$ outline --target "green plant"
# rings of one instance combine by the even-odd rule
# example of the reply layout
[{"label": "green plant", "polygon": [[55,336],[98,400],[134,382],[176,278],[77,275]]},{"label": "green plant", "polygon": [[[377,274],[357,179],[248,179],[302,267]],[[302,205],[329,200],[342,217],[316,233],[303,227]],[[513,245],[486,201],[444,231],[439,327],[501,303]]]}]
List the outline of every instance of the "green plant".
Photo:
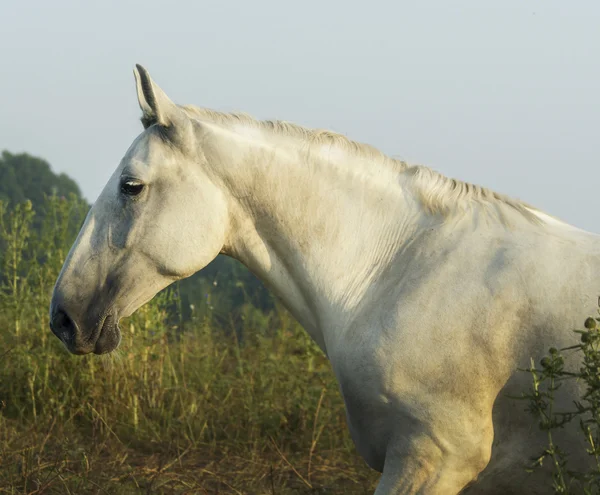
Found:
[{"label": "green plant", "polygon": [[[550,348],[548,354],[540,360],[540,368],[536,367],[533,359],[529,369],[525,370],[531,374],[533,379],[532,389],[522,397],[528,402],[528,410],[535,418],[540,428],[547,432],[548,443],[541,454],[536,458],[531,469],[536,469],[548,458],[552,464],[552,483],[555,493],[569,493],[574,481],[578,483],[586,494],[600,494],[600,335],[599,326],[600,318],[588,317],[584,324],[584,330],[575,330],[581,339],[578,344],[562,349]],[[586,445],[586,453],[594,459],[589,470],[574,469],[569,463],[569,452],[562,450],[555,440],[554,432],[574,421],[579,421],[579,429]],[[583,384],[583,392],[570,411],[556,411],[557,392],[566,381],[576,381]],[[571,351],[580,356],[579,369],[572,371],[565,369],[565,359],[563,355],[564,351]]]}]

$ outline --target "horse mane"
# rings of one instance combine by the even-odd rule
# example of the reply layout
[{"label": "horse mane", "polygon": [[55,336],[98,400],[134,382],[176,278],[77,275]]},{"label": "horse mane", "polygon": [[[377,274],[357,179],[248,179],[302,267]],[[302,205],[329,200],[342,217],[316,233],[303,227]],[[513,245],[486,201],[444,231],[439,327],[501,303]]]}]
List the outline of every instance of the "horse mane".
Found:
[{"label": "horse mane", "polygon": [[494,210],[503,222],[508,222],[503,206],[518,213],[534,224],[544,223],[536,213],[540,211],[524,202],[496,192],[490,189],[448,177],[430,168],[420,165],[410,165],[405,161],[390,157],[371,145],[356,142],[341,134],[332,131],[317,129],[310,129],[287,121],[258,120],[247,114],[235,112],[229,113],[188,105],[179,107],[191,118],[206,120],[223,125],[242,124],[251,128],[270,131],[276,134],[288,137],[299,138],[315,148],[324,145],[332,145],[355,156],[378,162],[395,172],[409,177],[420,201],[425,210],[431,214],[440,214],[446,217],[468,210],[472,205],[477,204],[488,210]]}]

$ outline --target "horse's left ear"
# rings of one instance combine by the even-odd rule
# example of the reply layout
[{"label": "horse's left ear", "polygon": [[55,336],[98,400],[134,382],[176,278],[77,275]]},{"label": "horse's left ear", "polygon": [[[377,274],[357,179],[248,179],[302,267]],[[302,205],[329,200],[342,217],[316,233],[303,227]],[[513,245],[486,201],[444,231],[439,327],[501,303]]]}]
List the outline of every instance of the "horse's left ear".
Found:
[{"label": "horse's left ear", "polygon": [[143,114],[142,121],[145,129],[154,124],[157,124],[167,127],[174,123],[180,115],[181,110],[176,106],[164,92],[151,78],[147,70],[140,65],[138,63],[134,69],[138,101]]}]

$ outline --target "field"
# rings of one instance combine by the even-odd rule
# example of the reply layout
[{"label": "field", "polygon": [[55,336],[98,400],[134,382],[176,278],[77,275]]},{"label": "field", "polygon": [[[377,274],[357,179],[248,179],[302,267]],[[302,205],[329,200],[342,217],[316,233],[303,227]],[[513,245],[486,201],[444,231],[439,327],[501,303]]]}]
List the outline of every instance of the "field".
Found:
[{"label": "field", "polygon": [[0,370],[0,493],[20,494],[233,493],[237,494],[364,493],[374,490],[379,475],[368,468],[356,452],[347,432],[343,404],[331,369],[325,357],[292,318],[279,307],[267,313],[249,308],[242,325],[219,322],[208,313],[183,321],[176,317],[177,291],[162,294],[121,325],[124,339],[118,352],[106,357],[69,355],[48,328],[48,306],[52,287],[73,238],[73,225],[79,225],[86,208],[76,202],[52,198],[48,203],[43,222],[33,230],[34,213],[28,203],[6,212],[0,203]]}]

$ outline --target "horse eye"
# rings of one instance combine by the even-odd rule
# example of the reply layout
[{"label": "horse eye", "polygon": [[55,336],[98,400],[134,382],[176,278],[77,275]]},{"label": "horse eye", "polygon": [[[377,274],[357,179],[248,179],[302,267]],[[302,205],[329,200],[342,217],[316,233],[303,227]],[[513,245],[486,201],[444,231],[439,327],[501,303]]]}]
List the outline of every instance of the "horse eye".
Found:
[{"label": "horse eye", "polygon": [[136,181],[130,180],[126,180],[121,183],[121,192],[126,195],[131,196],[136,196],[140,194],[144,188],[144,184]]}]

